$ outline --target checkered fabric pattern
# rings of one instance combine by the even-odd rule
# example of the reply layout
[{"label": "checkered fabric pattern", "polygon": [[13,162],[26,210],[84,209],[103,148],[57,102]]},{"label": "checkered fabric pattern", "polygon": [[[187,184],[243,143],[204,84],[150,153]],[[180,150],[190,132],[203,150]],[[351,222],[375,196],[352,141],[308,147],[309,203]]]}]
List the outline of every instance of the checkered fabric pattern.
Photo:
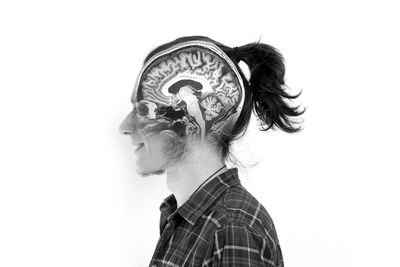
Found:
[{"label": "checkered fabric pattern", "polygon": [[160,222],[160,236],[152,259],[150,263],[150,267],[184,267],[188,266],[199,267],[257,266],[284,266],[281,250],[273,222],[266,210],[240,183],[237,168],[230,169],[209,181],[185,203],[177,209],[176,199],[173,194],[166,198],[160,206],[161,215]]}]

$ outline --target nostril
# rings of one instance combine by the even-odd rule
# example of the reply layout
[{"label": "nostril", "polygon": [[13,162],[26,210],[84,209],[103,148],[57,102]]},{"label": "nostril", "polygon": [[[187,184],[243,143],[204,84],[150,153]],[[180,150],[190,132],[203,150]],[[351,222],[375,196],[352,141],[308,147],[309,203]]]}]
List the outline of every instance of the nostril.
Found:
[{"label": "nostril", "polygon": [[122,134],[125,135],[127,135],[131,132],[125,127],[121,127],[123,126],[119,127],[118,131]]}]

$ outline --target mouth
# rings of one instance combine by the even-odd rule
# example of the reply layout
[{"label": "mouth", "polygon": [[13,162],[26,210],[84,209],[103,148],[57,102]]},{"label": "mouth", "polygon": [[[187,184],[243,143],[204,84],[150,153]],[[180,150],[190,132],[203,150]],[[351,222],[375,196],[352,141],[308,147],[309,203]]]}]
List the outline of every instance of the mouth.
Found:
[{"label": "mouth", "polygon": [[140,143],[136,146],[138,147],[135,149],[135,153],[139,151],[144,145],[144,143]]}]

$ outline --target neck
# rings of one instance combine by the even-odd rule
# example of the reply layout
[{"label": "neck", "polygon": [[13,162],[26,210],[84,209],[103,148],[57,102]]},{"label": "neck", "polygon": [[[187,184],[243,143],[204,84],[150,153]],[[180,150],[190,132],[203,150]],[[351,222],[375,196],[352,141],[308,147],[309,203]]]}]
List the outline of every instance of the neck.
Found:
[{"label": "neck", "polygon": [[[200,146],[193,146],[189,148],[186,157],[180,162],[173,167],[167,170],[167,181],[166,179],[167,186],[176,199],[178,208],[186,202],[190,197],[200,186],[202,187],[214,178],[225,171],[227,167],[223,168],[224,164],[219,155],[212,148],[204,144]],[[215,173],[218,169],[219,171]]]}]

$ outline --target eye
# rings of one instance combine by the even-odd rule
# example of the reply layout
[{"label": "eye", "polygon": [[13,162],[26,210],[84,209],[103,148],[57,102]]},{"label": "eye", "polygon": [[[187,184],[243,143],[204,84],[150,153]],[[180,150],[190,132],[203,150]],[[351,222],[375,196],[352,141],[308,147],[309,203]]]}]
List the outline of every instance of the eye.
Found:
[{"label": "eye", "polygon": [[144,120],[148,120],[148,110],[146,113],[146,108],[148,107],[139,107],[139,105],[135,106],[133,109],[133,113],[137,120],[144,121]]},{"label": "eye", "polygon": [[143,117],[147,117],[149,113],[149,109],[146,103],[139,103],[137,108],[137,112],[139,116]]},{"label": "eye", "polygon": [[149,101],[145,100],[141,100],[139,103],[135,103],[134,105],[136,109],[137,116],[138,116],[145,119],[152,120],[157,119],[158,108],[156,103]]},{"label": "eye", "polygon": [[138,130],[141,130],[145,128],[148,124],[153,123],[155,122],[149,118],[148,113],[146,113],[146,108],[147,108],[144,104],[144,109],[143,106],[139,108],[139,105],[135,105],[132,112],[134,117],[135,123],[135,125]]}]

